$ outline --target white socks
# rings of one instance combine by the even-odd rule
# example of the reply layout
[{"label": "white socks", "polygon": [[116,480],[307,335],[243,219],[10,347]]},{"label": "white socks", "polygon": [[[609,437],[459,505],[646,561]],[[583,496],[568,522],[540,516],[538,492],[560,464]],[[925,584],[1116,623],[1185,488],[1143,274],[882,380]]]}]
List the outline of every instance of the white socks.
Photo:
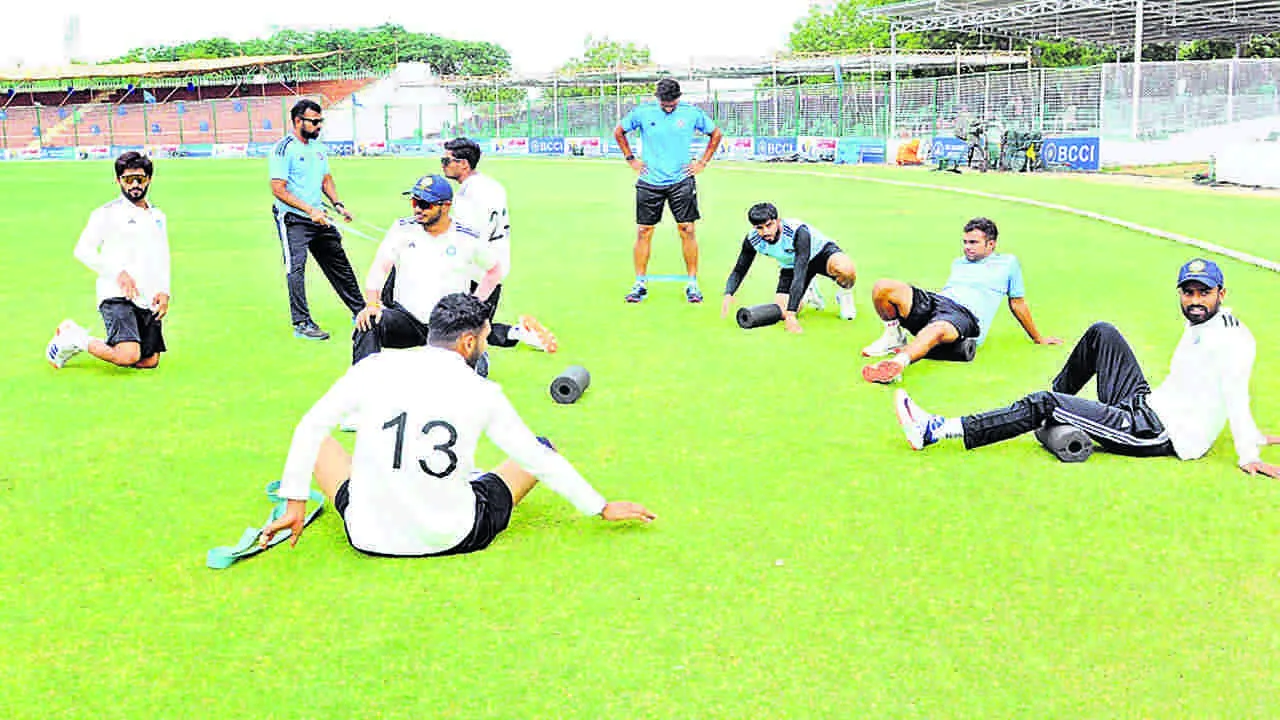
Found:
[{"label": "white socks", "polygon": [[955,417],[951,418],[945,418],[943,423],[937,432],[938,434],[938,439],[952,439],[963,438],[963,427],[960,418]]}]

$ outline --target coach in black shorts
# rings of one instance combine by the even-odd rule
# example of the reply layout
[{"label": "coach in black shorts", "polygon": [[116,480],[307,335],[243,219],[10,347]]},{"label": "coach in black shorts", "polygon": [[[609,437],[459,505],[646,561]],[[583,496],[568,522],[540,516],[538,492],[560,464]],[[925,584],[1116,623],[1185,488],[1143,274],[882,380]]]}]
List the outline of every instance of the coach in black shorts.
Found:
[{"label": "coach in black shorts", "polygon": [[[697,303],[704,299],[697,284],[698,254],[694,223],[700,218],[698,209],[695,176],[704,169],[718,148],[722,134],[708,115],[696,106],[680,102],[681,90],[677,81],[667,78],[658,82],[656,89],[657,102],[639,105],[630,112],[615,129],[614,137],[627,162],[639,175],[636,187],[636,219],[638,231],[634,252],[635,284],[625,298],[629,303],[640,303],[647,295],[647,269],[653,230],[662,217],[664,205],[669,205],[681,237],[687,273],[685,293],[688,302]],[[709,142],[701,158],[690,162],[690,147],[695,133],[710,135]],[[643,160],[636,158],[627,139],[628,132],[639,132]]]}]

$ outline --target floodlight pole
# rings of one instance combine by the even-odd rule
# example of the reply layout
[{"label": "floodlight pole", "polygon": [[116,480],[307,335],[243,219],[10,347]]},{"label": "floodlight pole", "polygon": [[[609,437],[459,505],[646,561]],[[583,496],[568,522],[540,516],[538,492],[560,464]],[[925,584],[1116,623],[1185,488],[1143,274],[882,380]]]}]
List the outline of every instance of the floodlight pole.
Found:
[{"label": "floodlight pole", "polygon": [[1144,0],[1136,0],[1135,38],[1132,95],[1132,113],[1131,136],[1135,140],[1139,137],[1140,125],[1142,57],[1144,25]]},{"label": "floodlight pole", "polygon": [[[889,138],[891,139],[897,136],[896,128],[897,110],[897,30],[895,25],[891,31],[890,81],[889,96]],[[874,82],[872,86],[874,108]]]}]

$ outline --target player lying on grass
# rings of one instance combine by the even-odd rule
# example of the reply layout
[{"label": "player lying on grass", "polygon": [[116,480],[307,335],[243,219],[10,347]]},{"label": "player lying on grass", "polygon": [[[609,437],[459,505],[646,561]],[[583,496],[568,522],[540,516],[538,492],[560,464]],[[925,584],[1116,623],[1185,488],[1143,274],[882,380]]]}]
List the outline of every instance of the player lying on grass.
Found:
[{"label": "player lying on grass", "polygon": [[[486,346],[488,307],[474,296],[455,292],[443,298],[429,316],[429,347],[382,351],[352,366],[306,414],[294,432],[278,495],[289,500],[285,514],[263,530],[262,544],[282,529],[290,527],[294,545],[302,532],[312,473],[342,518],[351,545],[364,553],[391,556],[429,556],[467,553],[485,549],[507,526],[513,509],[541,479],[582,513],[610,520],[653,520],[656,516],[638,503],[607,501],[545,439],[534,437],[498,386],[472,371]],[[475,447],[483,433],[511,458],[489,473],[475,472]],[[358,418],[354,455],[350,456],[328,433],[347,412]]]},{"label": "player lying on grass", "polygon": [[97,298],[106,333],[105,339],[92,338],[87,330],[68,318],[60,324],[46,349],[46,357],[55,368],[62,368],[71,357],[83,351],[112,364],[143,369],[155,368],[166,347],[161,327],[170,303],[170,259],[166,215],[146,199],[153,174],[151,159],[130,150],[115,160],[115,174],[122,195],[93,211],[74,251],[74,256],[97,274]]},{"label": "player lying on grass", "polygon": [[[727,280],[722,305],[722,317],[728,316],[734,297],[758,253],[776,259],[780,267],[775,302],[782,310],[786,329],[794,333],[803,332],[796,316],[806,290],[819,274],[830,277],[841,289],[835,294],[842,318],[852,320],[856,315],[852,289],[857,278],[854,263],[835,242],[807,223],[796,219],[780,219],[776,207],[770,203],[758,203],[749,209],[747,216],[753,230],[744,237],[738,258]],[[797,272],[798,263],[803,271]]]},{"label": "player lying on grass", "polygon": [[[962,439],[967,450],[1013,438],[1049,422],[1077,427],[1110,452],[1140,457],[1175,456],[1186,461],[1203,457],[1229,422],[1241,470],[1280,478],[1280,467],[1261,462],[1260,446],[1280,443],[1280,438],[1259,432],[1251,413],[1248,387],[1256,350],[1254,338],[1246,326],[1221,304],[1226,295],[1222,272],[1211,260],[1195,259],[1180,268],[1177,285],[1186,326],[1175,350],[1167,379],[1152,392],[1128,343],[1113,325],[1097,322],[1083,335],[1049,391],[1034,392],[1006,408],[953,418],[931,415],[914,403],[904,390],[895,393],[896,412],[909,442],[917,451],[946,439]],[[1097,402],[1075,396],[1090,379],[1096,377]]]},{"label": "player lying on grass", "polygon": [[[948,282],[939,292],[934,293],[897,280],[878,280],[872,291],[873,305],[886,326],[883,335],[861,352],[868,357],[893,356],[889,359],[863,367],[862,375],[868,382],[887,383],[898,381],[909,364],[921,359],[937,346],[972,338],[980,345],[984,342],[1001,300],[1007,298],[1009,308],[1032,340],[1038,344],[1054,345],[1063,342],[1059,338],[1042,336],[1036,327],[1026,300],[1021,268],[1016,256],[996,252],[998,229],[993,221],[981,217],[970,220],[964,227],[963,256],[954,260]],[[908,342],[907,332],[916,336]]]}]

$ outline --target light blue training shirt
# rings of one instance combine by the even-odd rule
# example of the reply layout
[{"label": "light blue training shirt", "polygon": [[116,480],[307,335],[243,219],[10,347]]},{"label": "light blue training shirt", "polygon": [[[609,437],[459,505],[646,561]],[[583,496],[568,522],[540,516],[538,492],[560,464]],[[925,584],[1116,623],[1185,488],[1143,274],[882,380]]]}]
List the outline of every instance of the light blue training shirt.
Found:
[{"label": "light blue training shirt", "polygon": [[[324,198],[322,187],[323,179],[329,172],[326,145],[317,139],[304,143],[291,133],[274,145],[269,156],[270,178],[287,180],[286,190],[313,207],[321,209]],[[276,199],[275,206],[280,212],[288,212],[305,217],[301,211]]]},{"label": "light blue training shirt", "polygon": [[647,167],[646,171],[638,178],[643,182],[660,187],[672,185],[681,181],[687,176],[686,166],[691,162],[691,145],[695,132],[710,135],[716,128],[714,121],[701,109],[693,105],[681,103],[670,113],[666,113],[657,102],[638,105],[623,118],[621,125],[625,132],[639,131],[641,142],[641,157]]},{"label": "light blue training shirt", "polygon": [[949,298],[970,310],[978,319],[980,332],[977,343],[983,343],[1000,305],[1007,299],[1025,297],[1025,288],[1020,264],[1015,255],[994,253],[981,261],[971,262],[962,256],[953,262],[950,275],[946,284],[938,294]]}]

